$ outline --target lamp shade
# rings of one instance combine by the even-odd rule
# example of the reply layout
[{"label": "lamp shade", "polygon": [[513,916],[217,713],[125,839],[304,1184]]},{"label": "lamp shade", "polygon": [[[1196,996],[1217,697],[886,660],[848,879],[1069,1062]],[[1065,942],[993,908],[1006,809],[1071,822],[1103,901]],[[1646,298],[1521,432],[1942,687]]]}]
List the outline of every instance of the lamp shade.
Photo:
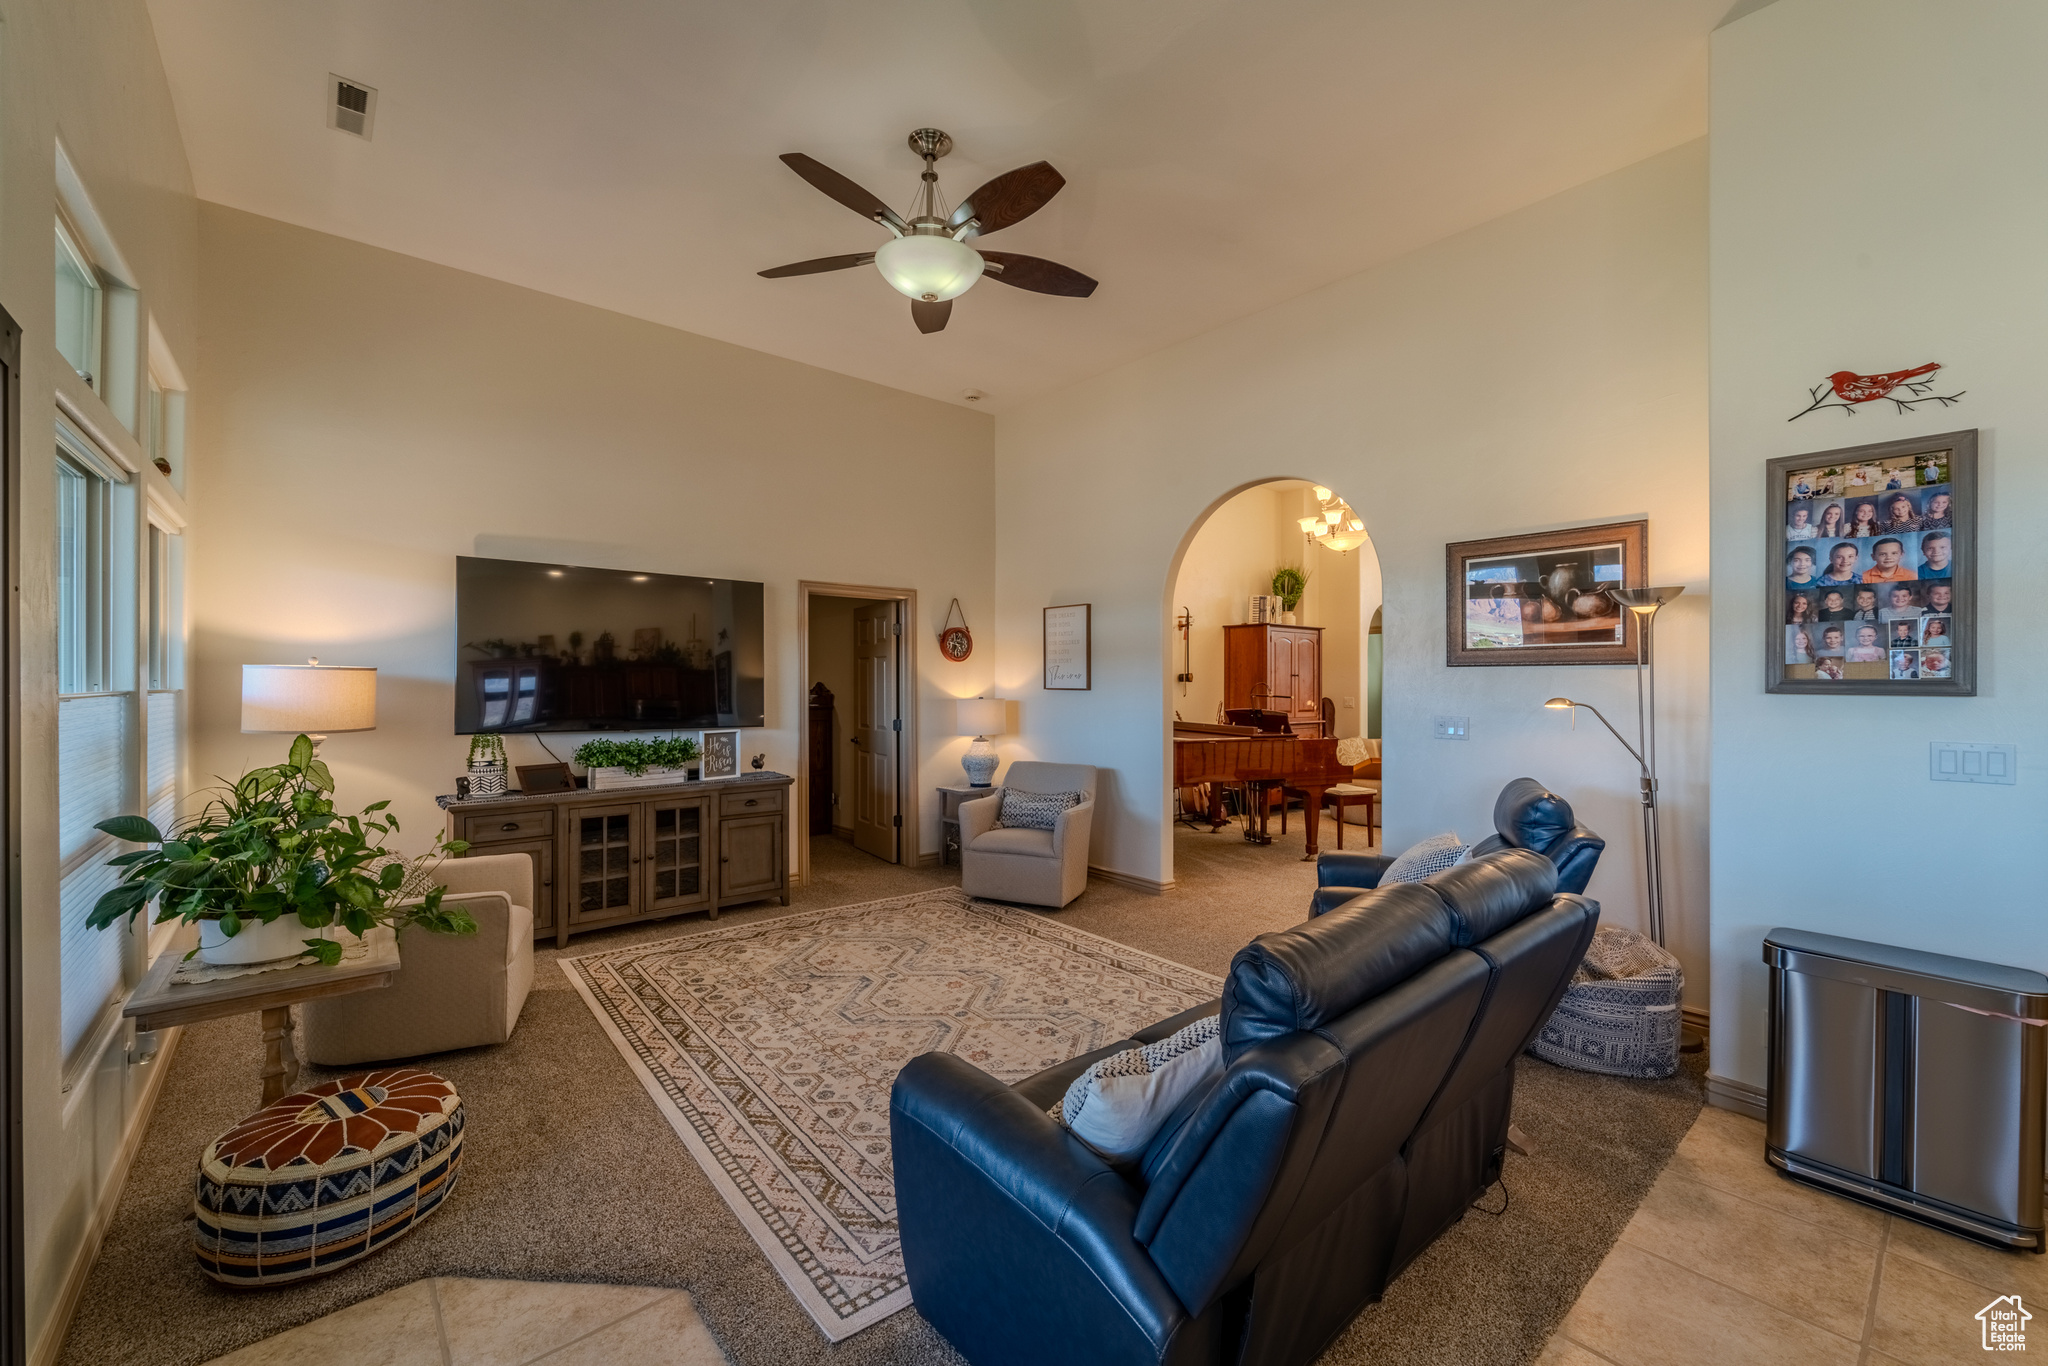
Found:
[{"label": "lamp shade", "polygon": [[376,724],[376,669],[372,667],[324,666],[313,664],[303,666],[243,665],[241,728],[243,733],[331,733],[374,729]]},{"label": "lamp shade", "polygon": [[957,705],[957,734],[980,737],[1001,734],[1006,728],[1006,702],[1001,699],[961,699]]},{"label": "lamp shade", "polygon": [[918,235],[897,238],[880,246],[875,255],[875,264],[894,289],[914,300],[932,302],[949,300],[965,292],[981,277],[986,261],[972,248],[947,236]]}]

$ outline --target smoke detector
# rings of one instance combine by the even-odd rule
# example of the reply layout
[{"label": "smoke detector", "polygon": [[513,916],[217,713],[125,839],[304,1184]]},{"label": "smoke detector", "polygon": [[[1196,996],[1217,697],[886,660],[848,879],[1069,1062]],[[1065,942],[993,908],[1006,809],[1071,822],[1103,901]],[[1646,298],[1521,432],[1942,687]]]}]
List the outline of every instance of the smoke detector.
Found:
[{"label": "smoke detector", "polygon": [[377,97],[377,90],[362,83],[330,73],[327,79],[327,123],[329,127],[368,140],[372,137]]},{"label": "smoke detector", "polygon": [[977,389],[967,389],[962,394],[962,399],[969,403],[978,403],[987,397],[986,393]]}]

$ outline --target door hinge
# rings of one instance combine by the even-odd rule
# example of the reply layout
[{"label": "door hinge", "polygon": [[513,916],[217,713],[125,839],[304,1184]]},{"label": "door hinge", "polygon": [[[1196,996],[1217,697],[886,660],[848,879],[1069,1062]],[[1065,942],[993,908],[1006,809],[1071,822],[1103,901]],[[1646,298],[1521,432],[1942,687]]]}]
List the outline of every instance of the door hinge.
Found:
[{"label": "door hinge", "polygon": [[902,817],[900,813],[896,813],[893,818],[893,827],[900,829],[902,825]]},{"label": "door hinge", "polygon": [[902,721],[900,717],[892,719],[892,731],[900,733],[902,729]]}]

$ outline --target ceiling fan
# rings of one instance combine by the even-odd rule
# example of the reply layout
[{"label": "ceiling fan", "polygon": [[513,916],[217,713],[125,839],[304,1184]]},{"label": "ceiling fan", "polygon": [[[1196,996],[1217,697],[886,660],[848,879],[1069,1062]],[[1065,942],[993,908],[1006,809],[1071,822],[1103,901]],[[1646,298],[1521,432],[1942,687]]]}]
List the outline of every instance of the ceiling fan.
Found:
[{"label": "ceiling fan", "polygon": [[889,229],[893,238],[874,251],[809,260],[758,272],[766,279],[805,275],[874,264],[893,288],[910,298],[914,322],[922,333],[934,333],[946,327],[954,300],[986,273],[1011,286],[1050,295],[1089,297],[1098,282],[1066,266],[1034,256],[976,249],[967,241],[1014,224],[1041,208],[1065,185],[1064,177],[1044,160],[1009,171],[981,186],[949,212],[939,194],[934,163],[953,149],[952,138],[940,129],[922,128],[910,133],[907,145],[926,162],[914,215],[907,220],[863,187],[803,153],[784,154],[780,159],[811,185],[843,205]]}]

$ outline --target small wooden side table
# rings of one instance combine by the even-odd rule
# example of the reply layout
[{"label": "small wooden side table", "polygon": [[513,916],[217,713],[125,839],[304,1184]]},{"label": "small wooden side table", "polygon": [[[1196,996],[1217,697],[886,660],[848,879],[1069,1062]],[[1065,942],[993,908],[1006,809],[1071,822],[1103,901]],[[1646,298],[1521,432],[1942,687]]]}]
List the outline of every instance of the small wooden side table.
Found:
[{"label": "small wooden side table", "polygon": [[211,983],[172,984],[171,977],[196,941],[197,929],[190,925],[173,937],[123,1011],[124,1016],[137,1019],[138,1027],[150,1031],[260,1010],[265,1056],[261,1072],[262,1104],[268,1104],[296,1089],[300,1065],[293,1044],[292,1006],[299,1002],[389,986],[401,964],[396,936],[388,927],[375,929],[365,938],[368,954],[331,967],[316,964],[256,973]]},{"label": "small wooden side table", "polygon": [[994,795],[996,787],[941,786],[937,789],[941,803],[941,864],[953,864],[958,862],[961,847],[959,807],[966,802]]},{"label": "small wooden side table", "polygon": [[1366,807],[1367,820],[1366,827],[1369,843],[1376,823],[1376,806],[1379,795],[1378,790],[1350,784],[1342,784],[1326,789],[1325,799],[1336,807],[1337,846],[1340,851],[1344,848],[1344,810],[1351,805],[1362,804]]}]

